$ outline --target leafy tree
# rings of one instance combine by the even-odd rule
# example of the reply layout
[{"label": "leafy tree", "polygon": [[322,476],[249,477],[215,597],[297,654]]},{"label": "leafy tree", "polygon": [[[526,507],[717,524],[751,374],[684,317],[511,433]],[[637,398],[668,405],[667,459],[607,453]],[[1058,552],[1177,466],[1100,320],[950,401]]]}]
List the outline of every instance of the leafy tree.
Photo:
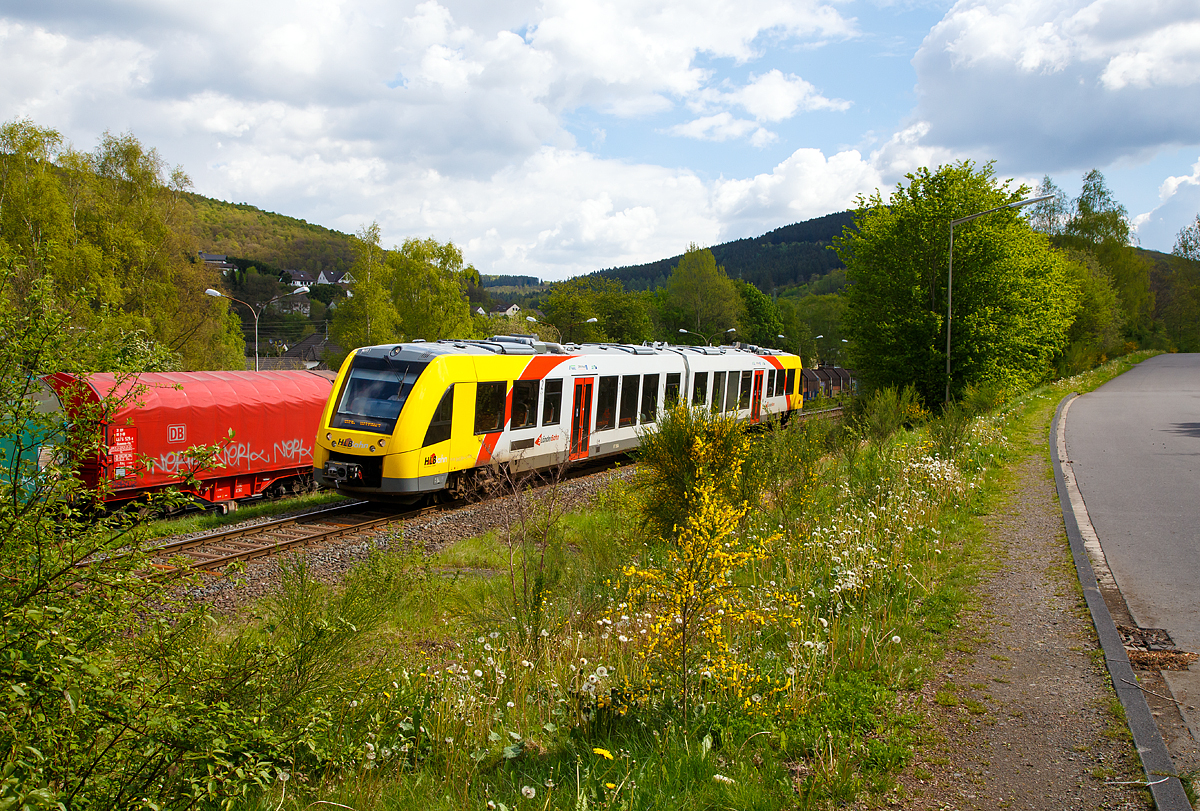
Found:
[{"label": "leafy tree", "polygon": [[[946,385],[945,364],[948,221],[1022,199],[1028,190],[997,181],[990,163],[978,169],[969,161],[932,170],[923,168],[907,176],[908,185],[899,184],[886,202],[877,190],[869,199],[859,198],[854,227],[847,229],[836,245],[849,277],[844,325],[850,339],[850,359],[869,389],[913,383],[926,402],[942,401]],[[1002,210],[963,225],[955,230],[951,394],[957,398],[966,387],[988,382],[1012,389],[1024,388],[1044,378],[1055,355],[1064,347],[1077,297],[1062,256],[1051,250],[1047,237],[1032,230],[1015,210]]]},{"label": "leafy tree", "polygon": [[840,342],[843,335],[842,323],[846,300],[839,294],[808,295],[798,299],[781,298],[779,304],[784,326],[784,333],[792,342],[787,347],[800,355],[806,365],[812,365],[819,361],[832,361],[845,360],[832,356],[831,349],[845,345]]},{"label": "leafy tree", "polygon": [[1177,236],[1176,242],[1172,253],[1177,256],[1195,261],[1200,261],[1200,214],[1198,214],[1194,222],[1180,231]]},{"label": "leafy tree", "polygon": [[322,303],[327,307],[335,302],[346,298],[345,292],[339,285],[333,284],[315,284],[310,287],[308,296],[311,300]]},{"label": "leafy tree", "polygon": [[652,294],[646,292],[626,291],[622,289],[620,283],[615,281],[596,297],[596,307],[604,330],[613,342],[637,344],[651,339],[653,335],[653,327],[650,315]]},{"label": "leafy tree", "polygon": [[406,240],[402,245],[387,253],[385,262],[389,270],[392,302],[399,317],[399,330],[404,339],[422,338],[426,340],[466,336],[470,328],[470,309],[465,290],[470,280],[479,278],[477,271],[470,265],[464,267],[461,250],[451,242],[441,244],[432,238]]},{"label": "leafy tree", "polygon": [[1146,337],[1152,328],[1154,297],[1150,284],[1150,263],[1130,246],[1132,233],[1126,209],[1114,197],[1101,172],[1093,169],[1084,176],[1081,193],[1074,203],[1074,211],[1056,243],[1077,250],[1090,251],[1111,278],[1122,304],[1124,324],[1127,336],[1136,340]]},{"label": "leafy tree", "polygon": [[782,334],[783,326],[778,306],[775,301],[751,284],[740,280],[734,283],[742,301],[742,313],[738,327],[738,336],[740,340],[759,346],[772,347],[780,346],[781,341],[778,336]]},{"label": "leafy tree", "polygon": [[[560,330],[564,341],[585,342],[611,341],[625,343],[639,343],[652,337],[652,329],[645,298],[637,293],[626,292],[620,282],[591,274],[560,282],[553,286],[544,306],[548,320]],[[587,323],[592,318],[596,318],[596,323]]]},{"label": "leafy tree", "polygon": [[675,325],[706,336],[715,332],[721,332],[737,324],[741,308],[741,298],[732,280],[728,278],[723,267],[718,266],[711,252],[692,244],[673,270],[667,285],[667,304],[674,318],[667,316]]},{"label": "leafy tree", "polygon": [[1094,168],[1084,175],[1081,192],[1074,202],[1074,210],[1064,229],[1065,235],[1073,241],[1089,245],[1095,245],[1108,241],[1123,245],[1129,245],[1131,229],[1126,208],[1117,201],[1107,186],[1103,174]]},{"label": "leafy tree", "polygon": [[[356,233],[354,244],[357,258],[350,272],[355,280],[351,287],[351,297],[337,308],[330,330],[332,339],[346,351],[359,347],[397,341],[401,319],[391,297],[391,268],[385,261],[383,249],[379,246],[380,228],[376,221],[362,227]],[[332,359],[340,363],[340,358]]]},{"label": "leafy tree", "polygon": [[[596,301],[599,287],[609,283],[620,286],[618,282],[613,282],[597,277],[578,277],[554,284],[544,306],[547,320],[560,331],[562,340],[577,343],[606,341],[607,337],[604,326],[600,324]],[[595,319],[596,323],[588,323],[589,319]]]},{"label": "leafy tree", "polygon": [[204,289],[217,283],[215,271],[192,260],[196,253],[190,234],[190,211],[182,197],[190,181],[180,168],[169,170],[154,149],[146,149],[131,135],[105,134],[94,151],[86,154],[64,146],[58,132],[21,120],[0,125],[0,238],[14,258],[10,292],[18,303],[43,280],[48,281],[58,304],[69,309],[72,328],[115,336],[141,336],[136,340],[154,342],[178,357],[173,366],[188,368],[218,368],[240,364],[242,352],[236,323],[226,317],[226,304],[204,297]]},{"label": "leafy tree", "polygon": [[1058,364],[1058,373],[1065,376],[1092,368],[1107,354],[1115,351],[1122,343],[1123,309],[1111,276],[1091,252],[1066,249],[1065,255],[1068,259],[1068,272],[1079,294],[1075,316],[1068,333],[1068,346]]},{"label": "leafy tree", "polygon": [[1173,255],[1160,303],[1163,319],[1167,332],[1179,350],[1189,352],[1200,352],[1200,214],[1195,222],[1179,232],[1173,251]]},{"label": "leafy tree", "polygon": [[1049,236],[1058,236],[1064,232],[1068,218],[1068,199],[1065,193],[1055,184],[1047,174],[1039,184],[1035,192],[1035,196],[1053,195],[1052,199],[1041,201],[1032,205],[1030,209],[1029,220],[1031,227],[1040,232]]}]

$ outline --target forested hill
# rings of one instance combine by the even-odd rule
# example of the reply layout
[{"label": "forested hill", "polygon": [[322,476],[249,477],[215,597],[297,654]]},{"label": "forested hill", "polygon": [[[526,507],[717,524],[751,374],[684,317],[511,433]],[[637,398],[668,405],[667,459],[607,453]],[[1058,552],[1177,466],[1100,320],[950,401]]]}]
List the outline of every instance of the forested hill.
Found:
[{"label": "forested hill", "polygon": [[[845,211],[775,229],[759,237],[742,239],[717,245],[710,248],[718,264],[723,265],[729,277],[742,279],[769,293],[777,289],[801,284],[843,266],[834,251],[829,249],[833,237],[841,234],[845,226],[853,223],[853,212]],[[646,290],[664,286],[673,269],[683,257],[679,255],[647,264],[601,270],[594,274],[621,281],[627,290]]]},{"label": "forested hill", "polygon": [[244,203],[228,203],[189,193],[187,197],[195,212],[193,230],[201,251],[261,261],[275,268],[308,270],[315,275],[323,270],[334,271],[348,270],[353,263],[354,257],[350,236],[300,219],[265,211]]}]

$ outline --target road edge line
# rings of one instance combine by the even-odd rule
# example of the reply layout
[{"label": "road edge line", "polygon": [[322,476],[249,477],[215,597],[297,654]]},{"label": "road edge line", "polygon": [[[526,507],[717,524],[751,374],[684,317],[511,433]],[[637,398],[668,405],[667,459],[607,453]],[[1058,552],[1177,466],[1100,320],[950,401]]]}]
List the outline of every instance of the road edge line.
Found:
[{"label": "road edge line", "polygon": [[1063,471],[1061,446],[1065,452],[1065,410],[1078,393],[1070,392],[1059,402],[1051,427],[1049,443],[1056,485],[1065,527],[1080,584],[1103,650],[1113,687],[1123,708],[1156,808],[1160,811],[1193,811],[1185,791],[1130,664],[1122,641],[1101,592],[1091,563],[1081,527],[1085,527],[1090,537],[1097,537],[1073,476],[1069,482]]}]

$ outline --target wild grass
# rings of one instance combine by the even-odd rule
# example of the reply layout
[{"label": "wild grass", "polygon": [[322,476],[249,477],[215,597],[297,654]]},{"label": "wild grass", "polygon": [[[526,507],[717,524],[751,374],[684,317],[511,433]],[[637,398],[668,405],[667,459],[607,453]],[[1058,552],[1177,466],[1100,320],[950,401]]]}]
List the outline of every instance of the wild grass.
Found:
[{"label": "wild grass", "polygon": [[[949,414],[910,430],[840,434],[813,422],[775,429],[752,443],[704,414],[689,413],[663,425],[663,448],[648,442],[649,469],[634,484],[615,483],[589,509],[568,513],[561,493],[510,488],[519,501],[507,525],[492,535],[464,542],[423,564],[427,577],[406,576],[404,590],[379,588],[383,617],[374,633],[392,679],[365,682],[359,707],[328,708],[343,757],[318,769],[294,767],[260,795],[258,809],[302,809],[318,801],[359,809],[563,809],[826,808],[884,788],[910,755],[916,724],[896,696],[925,682],[984,564],[978,516],[992,508],[1005,466],[1029,451],[1013,434],[1030,430],[1067,389],[1092,388],[1138,358],[1125,358],[1107,368],[1029,393],[987,413]],[[450,568],[492,571],[489,576],[446,577]],[[355,666],[369,665],[372,653],[359,650]],[[948,686],[938,702],[961,700]]]}]

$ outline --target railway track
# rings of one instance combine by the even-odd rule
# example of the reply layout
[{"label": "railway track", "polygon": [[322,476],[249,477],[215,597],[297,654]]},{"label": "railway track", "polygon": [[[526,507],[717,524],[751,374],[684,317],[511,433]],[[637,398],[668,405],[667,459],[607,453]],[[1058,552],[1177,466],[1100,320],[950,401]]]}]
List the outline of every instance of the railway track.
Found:
[{"label": "railway track", "polygon": [[329,541],[370,531],[394,522],[416,517],[446,508],[446,504],[402,510],[390,510],[386,507],[365,502],[354,502],[298,516],[239,527],[162,544],[149,550],[156,570],[165,572],[185,568],[214,571],[234,562],[251,560],[302,546]]},{"label": "railway track", "polygon": [[[465,505],[466,501],[454,500],[421,507],[393,508],[366,501],[338,505],[302,515],[223,530],[164,543],[149,550],[155,571],[162,573],[188,568],[195,570],[216,571],[233,562],[251,560],[302,546],[330,541],[371,531],[386,525]],[[563,482],[609,469],[619,460],[608,459],[574,465],[560,476]],[[508,491],[506,484],[498,482],[493,484],[500,493]]]},{"label": "railway track", "polygon": [[[463,505],[464,501],[445,502],[429,506],[395,509],[365,501],[359,501],[327,508],[298,516],[231,528],[162,544],[149,550],[156,572],[167,572],[185,568],[216,571],[234,562],[247,561],[310,544],[327,542],[372,531],[380,527]],[[577,463],[563,473],[560,480],[564,481],[606,470],[627,458]],[[842,407],[796,415],[801,419],[841,417]]]}]

